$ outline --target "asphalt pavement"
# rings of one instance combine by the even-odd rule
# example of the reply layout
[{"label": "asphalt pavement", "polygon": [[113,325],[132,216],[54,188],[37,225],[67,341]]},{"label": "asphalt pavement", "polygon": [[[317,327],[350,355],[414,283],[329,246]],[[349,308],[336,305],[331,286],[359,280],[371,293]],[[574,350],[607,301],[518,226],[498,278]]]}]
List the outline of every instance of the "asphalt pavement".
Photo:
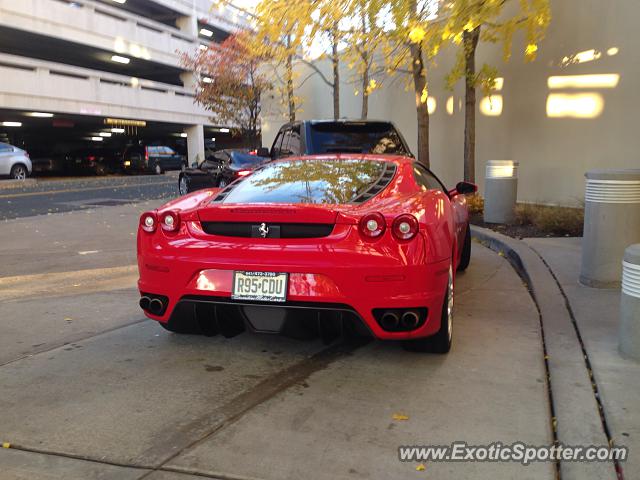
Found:
[{"label": "asphalt pavement", "polygon": [[552,433],[538,312],[523,283],[505,259],[475,243],[470,269],[457,277],[454,346],[448,356],[408,353],[395,342],[323,345],[318,341],[299,341],[276,336],[245,333],[231,339],[170,334],[143,316],[136,302],[135,233],[139,214],[165,200],[148,200],[142,203],[96,207],[4,221],[0,230],[0,440],[7,448],[0,449],[0,479],[119,479],[186,480],[192,478],[271,479],[504,478],[554,479],[554,465],[485,462],[427,463],[399,462],[399,445],[445,445],[457,440],[475,444],[524,442],[541,446],[552,442]]},{"label": "asphalt pavement", "polygon": [[149,175],[93,177],[41,178],[23,185],[17,185],[12,181],[10,187],[0,188],[0,220],[10,219],[87,209],[102,206],[112,206],[176,196],[178,187],[177,172],[168,172],[163,175]]}]

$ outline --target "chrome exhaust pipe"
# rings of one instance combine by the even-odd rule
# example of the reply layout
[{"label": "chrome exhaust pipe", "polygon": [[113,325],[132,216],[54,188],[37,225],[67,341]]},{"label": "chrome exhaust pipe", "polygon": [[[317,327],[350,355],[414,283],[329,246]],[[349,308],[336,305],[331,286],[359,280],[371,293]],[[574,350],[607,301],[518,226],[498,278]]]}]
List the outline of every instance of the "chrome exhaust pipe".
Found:
[{"label": "chrome exhaust pipe", "polygon": [[392,312],[385,312],[381,318],[380,322],[382,327],[386,330],[393,330],[397,328],[399,324],[399,318],[397,314]]},{"label": "chrome exhaust pipe", "polygon": [[139,306],[144,310],[148,310],[151,299],[147,296],[142,296],[139,301]]},{"label": "chrome exhaust pipe", "polygon": [[416,328],[419,322],[419,317],[417,313],[413,311],[407,311],[402,315],[401,320],[404,327],[408,329],[412,329]]},{"label": "chrome exhaust pipe", "polygon": [[164,306],[163,305],[162,301],[156,298],[155,298],[151,300],[150,300],[148,308],[149,311],[155,315],[159,315],[162,311]]}]

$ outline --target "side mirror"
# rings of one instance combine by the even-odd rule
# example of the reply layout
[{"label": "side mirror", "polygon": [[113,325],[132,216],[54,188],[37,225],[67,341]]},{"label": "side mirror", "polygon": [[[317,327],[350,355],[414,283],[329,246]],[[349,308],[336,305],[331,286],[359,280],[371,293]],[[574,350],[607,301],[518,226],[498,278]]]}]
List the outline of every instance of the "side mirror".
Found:
[{"label": "side mirror", "polygon": [[458,183],[454,189],[449,192],[451,197],[460,194],[464,195],[467,194],[471,194],[477,192],[477,185],[470,182],[463,181]]},{"label": "side mirror", "polygon": [[268,148],[264,147],[261,147],[257,149],[256,154],[257,156],[262,157],[270,157],[270,153]]}]

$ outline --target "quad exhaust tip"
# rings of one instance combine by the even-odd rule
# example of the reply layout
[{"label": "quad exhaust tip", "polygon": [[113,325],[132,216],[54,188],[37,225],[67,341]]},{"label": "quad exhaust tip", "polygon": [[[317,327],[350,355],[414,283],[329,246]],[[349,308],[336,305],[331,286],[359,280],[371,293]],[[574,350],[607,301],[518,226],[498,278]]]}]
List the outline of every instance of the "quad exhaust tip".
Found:
[{"label": "quad exhaust tip", "polygon": [[155,299],[151,299],[148,305],[148,310],[152,313],[156,315],[158,315],[162,312],[163,308],[163,304],[161,300],[154,298]]},{"label": "quad exhaust tip", "polygon": [[413,311],[408,311],[403,314],[401,318],[402,326],[408,329],[412,329],[416,328],[419,322],[419,317],[417,313]]},{"label": "quad exhaust tip", "polygon": [[148,310],[151,299],[147,296],[142,296],[139,301],[139,306],[144,310]]},{"label": "quad exhaust tip", "polygon": [[399,318],[397,314],[393,312],[387,312],[383,314],[380,322],[384,329],[389,330],[393,330],[397,328],[399,324]]}]

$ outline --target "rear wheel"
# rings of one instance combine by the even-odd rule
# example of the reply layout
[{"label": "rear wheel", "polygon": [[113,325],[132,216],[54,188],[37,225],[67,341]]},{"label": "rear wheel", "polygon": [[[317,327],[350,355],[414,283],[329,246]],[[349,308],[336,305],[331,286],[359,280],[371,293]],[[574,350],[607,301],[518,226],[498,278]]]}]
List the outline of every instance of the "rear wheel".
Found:
[{"label": "rear wheel", "polygon": [[219,180],[218,185],[219,188],[225,188],[228,184],[228,182],[226,181],[227,180],[223,178]]},{"label": "rear wheel", "polygon": [[189,193],[189,178],[181,172],[179,180],[179,194],[183,196]]},{"label": "rear wheel", "polygon": [[461,256],[460,262],[457,269],[459,271],[464,271],[469,266],[471,254],[471,237],[470,228],[467,224],[466,232],[463,249]]},{"label": "rear wheel", "polygon": [[11,168],[10,175],[11,179],[19,180],[23,180],[27,178],[28,172],[25,166],[21,164],[16,164]]},{"label": "rear wheel", "polygon": [[444,354],[449,352],[452,344],[452,329],[454,292],[453,283],[453,261],[449,269],[448,281],[445,294],[441,316],[441,324],[437,333],[432,336],[403,342],[403,347],[408,351],[437,353]]},{"label": "rear wheel", "polygon": [[159,175],[163,173],[162,167],[161,167],[160,163],[156,162],[154,166],[154,173],[157,175]]}]

